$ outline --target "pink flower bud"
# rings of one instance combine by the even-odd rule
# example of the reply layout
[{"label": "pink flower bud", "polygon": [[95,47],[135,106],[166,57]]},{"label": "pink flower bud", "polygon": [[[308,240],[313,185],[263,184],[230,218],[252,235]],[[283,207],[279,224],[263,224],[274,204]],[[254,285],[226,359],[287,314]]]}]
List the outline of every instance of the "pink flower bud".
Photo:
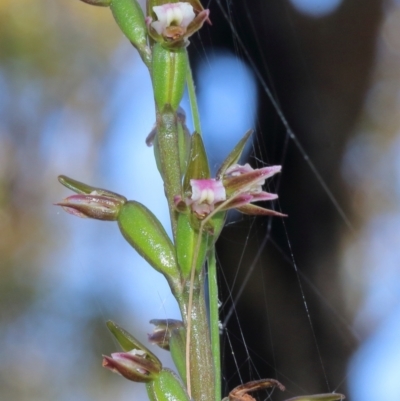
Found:
[{"label": "pink flower bud", "polygon": [[108,221],[113,221],[117,219],[120,210],[124,203],[124,200],[120,198],[102,195],[97,195],[94,190],[94,193],[89,195],[81,194],[69,196],[61,202],[55,204],[60,206],[67,212],[73,215],[83,218],[90,218]]},{"label": "pink flower bud", "polygon": [[148,382],[154,380],[157,376],[161,369],[161,366],[153,361],[154,360],[147,359],[145,351],[135,349],[128,352],[111,353],[111,357],[103,356],[103,361],[102,366],[113,371],[114,372],[119,374],[130,380],[137,382]]}]

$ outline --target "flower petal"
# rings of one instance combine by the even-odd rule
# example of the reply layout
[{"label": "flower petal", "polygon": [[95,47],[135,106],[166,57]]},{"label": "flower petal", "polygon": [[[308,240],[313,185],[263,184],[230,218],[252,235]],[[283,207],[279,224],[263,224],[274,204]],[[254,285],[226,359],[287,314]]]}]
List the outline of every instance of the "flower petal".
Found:
[{"label": "flower petal", "polygon": [[237,210],[244,214],[251,215],[274,216],[281,217],[287,217],[287,215],[285,214],[280,213],[273,210],[267,209],[251,204],[247,204],[245,205],[237,208]]},{"label": "flower petal", "polygon": [[259,169],[253,169],[248,165],[243,166],[235,165],[228,169],[224,177],[223,182],[228,194],[229,195],[242,189],[247,192],[261,192],[264,184],[266,179],[281,171],[281,166],[276,166],[266,167]]}]

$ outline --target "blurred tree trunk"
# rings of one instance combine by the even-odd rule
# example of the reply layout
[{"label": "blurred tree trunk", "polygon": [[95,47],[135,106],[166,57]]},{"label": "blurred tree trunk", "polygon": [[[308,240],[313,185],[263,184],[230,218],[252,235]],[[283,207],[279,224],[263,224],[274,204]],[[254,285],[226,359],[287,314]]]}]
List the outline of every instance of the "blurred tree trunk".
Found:
[{"label": "blurred tree trunk", "polygon": [[[271,237],[275,244],[269,241],[264,249],[237,307],[240,330],[233,317],[229,322],[227,331],[233,331],[231,340],[236,344],[235,353],[244,382],[258,376],[279,378],[288,388],[287,398],[296,394],[333,391],[346,392],[344,381],[348,357],[357,343],[339,317],[346,317],[338,274],[338,250],[341,232],[350,230],[337,208],[316,178],[302,153],[289,137],[260,84],[259,108],[257,133],[261,151],[256,156],[270,164],[284,164],[279,188],[280,208],[290,216],[283,223],[274,218]],[[376,48],[376,37],[382,16],[382,0],[345,1],[335,14],[319,19],[309,18],[295,12],[287,2],[267,2],[254,0],[250,2],[235,2],[230,10],[230,15],[246,48],[278,102],[293,131],[340,206],[351,220],[348,197],[341,178],[341,163],[344,150],[361,109],[368,86]],[[268,219],[261,219],[253,226],[251,221],[226,228],[219,243],[218,253],[223,271],[229,285],[233,283],[242,256],[240,244],[246,244],[245,253],[233,292],[233,299],[239,289],[267,231]],[[239,54],[243,54],[220,11],[214,9],[212,16],[213,28],[209,46],[228,48]],[[240,382],[228,343],[225,343],[226,376],[229,390]],[[247,361],[246,347],[241,346],[241,329],[251,350],[252,362]],[[290,255],[293,254],[300,273],[301,287]],[[314,291],[304,278],[303,274],[318,290]],[[303,301],[307,301],[308,315]],[[332,313],[330,306],[339,314]]]}]

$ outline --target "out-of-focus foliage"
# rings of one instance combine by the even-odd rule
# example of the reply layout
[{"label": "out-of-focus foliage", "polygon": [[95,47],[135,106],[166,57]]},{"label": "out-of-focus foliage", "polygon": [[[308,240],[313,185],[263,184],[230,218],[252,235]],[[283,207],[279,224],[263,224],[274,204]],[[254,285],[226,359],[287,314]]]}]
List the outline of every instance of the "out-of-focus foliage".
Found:
[{"label": "out-of-focus foliage", "polygon": [[[53,202],[62,198],[64,193],[55,178],[62,172],[85,179],[92,176],[108,120],[103,111],[113,78],[118,76],[119,66],[114,56],[123,38],[115,25],[109,10],[91,7],[78,1],[30,0],[1,0],[0,5],[0,319],[0,377],[1,399],[18,400],[61,400],[110,399],[113,392],[116,399],[124,386],[101,369],[101,353],[112,350],[105,328],[101,308],[97,302],[100,285],[85,289],[84,278],[68,279],[64,269],[62,249],[70,242],[67,220],[58,218]],[[118,295],[110,295],[111,303]],[[75,247],[79,256],[79,242]]]}]

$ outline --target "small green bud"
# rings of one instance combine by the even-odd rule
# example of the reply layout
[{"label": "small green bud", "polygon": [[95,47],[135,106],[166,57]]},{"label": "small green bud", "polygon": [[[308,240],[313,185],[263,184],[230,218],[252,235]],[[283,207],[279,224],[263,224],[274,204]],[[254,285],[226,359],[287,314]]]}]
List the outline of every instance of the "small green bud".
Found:
[{"label": "small green bud", "polygon": [[187,54],[185,48],[180,48],[173,51],[164,48],[160,43],[156,43],[153,48],[152,73],[153,86],[155,99],[158,111],[161,111],[166,104],[170,104],[173,110],[177,110],[182,99],[186,82],[187,58]]},{"label": "small green bud", "polygon": [[147,44],[147,27],[146,27],[144,14],[140,5],[136,0],[112,0],[110,7],[114,17],[121,30],[124,34],[138,50],[141,57],[148,68],[151,68],[151,51]]},{"label": "small green bud", "polygon": [[140,203],[133,201],[129,201],[125,203],[120,211],[118,218],[119,227],[124,237],[135,250],[154,268],[165,276],[174,290],[178,290],[180,279],[180,275],[175,257],[175,250],[173,245],[165,230],[157,218],[150,210]]},{"label": "small green bud", "polygon": [[147,393],[150,401],[190,401],[189,397],[186,390],[177,376],[171,370],[167,369],[163,369],[159,374],[156,379],[146,384]]}]

